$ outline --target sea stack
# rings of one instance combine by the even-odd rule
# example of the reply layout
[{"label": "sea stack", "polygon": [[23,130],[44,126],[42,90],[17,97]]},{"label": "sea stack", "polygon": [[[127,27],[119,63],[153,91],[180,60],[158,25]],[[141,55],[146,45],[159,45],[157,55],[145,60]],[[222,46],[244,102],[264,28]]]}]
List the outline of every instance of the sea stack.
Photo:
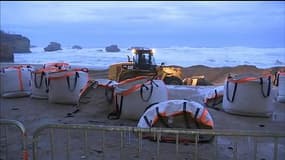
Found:
[{"label": "sea stack", "polygon": [[74,45],[73,44],[72,49],[82,49],[82,47],[78,45]]},{"label": "sea stack", "polygon": [[108,46],[105,48],[106,52],[120,52],[120,48],[119,50],[118,45],[113,45],[115,44]]},{"label": "sea stack", "polygon": [[46,47],[44,49],[45,52],[50,52],[60,50],[62,50],[61,45],[60,43],[54,42],[50,42],[50,44]]}]

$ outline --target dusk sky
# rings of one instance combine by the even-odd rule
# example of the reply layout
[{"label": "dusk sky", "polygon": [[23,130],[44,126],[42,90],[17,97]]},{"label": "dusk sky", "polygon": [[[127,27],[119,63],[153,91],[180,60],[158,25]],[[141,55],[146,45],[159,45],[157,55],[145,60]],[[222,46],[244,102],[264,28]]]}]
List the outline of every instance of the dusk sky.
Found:
[{"label": "dusk sky", "polygon": [[39,1],[5,2],[1,1],[1,30],[11,33],[22,34],[30,39],[32,45],[43,46],[47,46],[49,42],[54,41],[59,42],[64,46],[71,46],[77,44],[86,47],[104,47],[111,44],[117,44],[121,47],[139,46],[156,47],[186,46],[193,47],[229,47],[233,46],[256,47],[285,47],[285,2],[264,2],[260,1],[244,2],[219,1],[215,2],[192,1],[169,2],[163,1],[151,2],[136,1],[138,2],[126,1],[102,2],[90,1],[70,2],[66,1],[58,2]]}]

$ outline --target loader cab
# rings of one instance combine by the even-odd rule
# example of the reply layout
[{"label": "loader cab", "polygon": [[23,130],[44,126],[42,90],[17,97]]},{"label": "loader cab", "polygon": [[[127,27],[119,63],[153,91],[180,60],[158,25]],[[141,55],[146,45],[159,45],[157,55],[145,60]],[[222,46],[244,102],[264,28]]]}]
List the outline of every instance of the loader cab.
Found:
[{"label": "loader cab", "polygon": [[143,49],[139,48],[141,49],[133,49],[132,52],[134,54],[133,59],[134,65],[134,69],[147,70],[154,70],[156,68],[156,64],[154,58],[154,50],[152,49]]}]

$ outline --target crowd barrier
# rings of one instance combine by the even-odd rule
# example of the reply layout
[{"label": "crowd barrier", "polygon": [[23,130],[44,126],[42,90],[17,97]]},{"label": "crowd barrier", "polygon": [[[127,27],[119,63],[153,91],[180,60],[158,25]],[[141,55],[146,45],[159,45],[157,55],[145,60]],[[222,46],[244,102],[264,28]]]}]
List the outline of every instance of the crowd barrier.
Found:
[{"label": "crowd barrier", "polygon": [[[259,131],[220,130],[215,129],[211,130],[203,129],[181,129],[153,128],[149,129],[126,126],[86,125],[88,124],[47,124],[38,128],[33,132],[32,141],[32,160],[42,160],[49,159],[54,160],[58,159],[62,160],[67,159],[140,159],[215,159],[275,159],[273,160],[283,159],[285,155],[285,132]],[[12,120],[0,119],[1,133],[1,159],[19,159],[28,160],[27,139],[26,130],[22,123]],[[160,141],[163,134],[174,134],[177,140],[173,143],[164,143]],[[193,135],[196,141],[187,144],[179,142],[179,137],[185,135]],[[204,135],[210,135],[215,136],[214,140],[209,143],[199,143],[199,138]],[[155,137],[156,141],[149,141],[142,138],[145,133],[151,134]],[[21,136],[10,137],[15,134],[15,130],[7,129],[7,127],[16,127],[18,132]],[[20,145],[17,147],[11,147],[11,145]],[[19,150],[10,150],[10,148],[16,148]]]},{"label": "crowd barrier", "polygon": [[[0,145],[1,143],[0,152],[0,159],[5,159],[9,160],[16,159],[28,160],[27,140],[27,137],[26,130],[24,126],[21,122],[15,120],[1,119],[0,120]],[[17,130],[14,129],[17,128]]]},{"label": "crowd barrier", "polygon": [[[275,160],[284,158],[285,132],[257,131],[220,130],[213,130],[201,129],[197,130],[157,128],[146,129],[134,127],[120,126],[90,125],[76,124],[48,124],[39,128],[34,132],[33,139],[33,159],[37,160],[45,158],[50,159],[135,159],[209,159],[273,159]],[[195,135],[195,143],[185,144],[179,143],[178,138],[183,135]],[[175,143],[164,143],[160,141],[162,134],[173,134],[177,137]],[[199,137],[203,135],[212,135],[216,138],[210,143],[199,143]],[[156,136],[155,141],[143,140],[143,134],[146,133]],[[265,149],[270,155],[263,153]],[[50,143],[48,148],[46,143]],[[78,132],[78,135],[72,133]],[[65,153],[61,152],[65,149]]]}]

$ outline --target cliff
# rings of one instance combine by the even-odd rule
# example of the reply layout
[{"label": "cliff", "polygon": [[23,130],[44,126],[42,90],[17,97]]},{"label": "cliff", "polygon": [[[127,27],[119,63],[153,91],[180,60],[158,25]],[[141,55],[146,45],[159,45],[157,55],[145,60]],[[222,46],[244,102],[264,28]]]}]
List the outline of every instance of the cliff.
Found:
[{"label": "cliff", "polygon": [[6,44],[3,44],[1,41],[0,48],[0,62],[14,62],[14,55],[12,51],[12,48],[10,47]]},{"label": "cliff", "polygon": [[10,48],[11,48],[13,53],[30,53],[30,40],[27,38],[21,35],[17,34],[9,34],[2,31],[0,31],[1,48],[3,43],[6,47],[6,45]]}]

